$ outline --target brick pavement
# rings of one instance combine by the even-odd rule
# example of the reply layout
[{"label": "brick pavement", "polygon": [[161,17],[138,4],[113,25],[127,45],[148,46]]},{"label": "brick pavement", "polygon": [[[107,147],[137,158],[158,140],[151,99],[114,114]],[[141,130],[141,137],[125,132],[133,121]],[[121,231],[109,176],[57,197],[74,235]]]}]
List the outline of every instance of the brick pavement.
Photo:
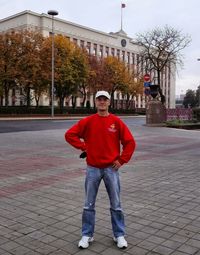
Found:
[{"label": "brick pavement", "polygon": [[8,133],[0,134],[0,254],[7,255],[31,255],[35,254],[42,255],[100,254],[105,255],[114,254],[153,255],[184,255],[193,254],[200,255],[200,175],[199,171],[200,143],[199,131],[190,131],[157,127],[148,127],[132,124],[130,118],[127,123],[134,133],[138,146],[135,155],[131,161],[120,170],[122,191],[121,193],[122,203],[125,213],[129,246],[126,250],[118,250],[113,243],[109,211],[109,202],[103,184],[101,185],[97,199],[96,210],[96,218],[95,241],[87,250],[78,250],[77,245],[80,236],[81,216],[84,194],[84,182],[85,166],[84,161],[78,158],[78,152],[66,144],[63,138],[64,130],[55,130]]}]

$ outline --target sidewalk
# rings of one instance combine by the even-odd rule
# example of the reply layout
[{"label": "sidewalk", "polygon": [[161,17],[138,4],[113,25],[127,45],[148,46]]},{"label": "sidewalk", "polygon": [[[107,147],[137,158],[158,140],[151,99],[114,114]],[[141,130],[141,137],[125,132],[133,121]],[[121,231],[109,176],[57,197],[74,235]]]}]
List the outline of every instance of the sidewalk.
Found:
[{"label": "sidewalk", "polygon": [[109,203],[103,182],[100,188],[96,205],[96,215],[95,242],[86,250],[78,250],[77,243],[80,237],[81,215],[84,198],[84,184],[85,164],[84,160],[79,159],[79,152],[66,144],[63,137],[65,129],[53,130],[31,131],[12,133],[0,133],[1,144],[0,149],[0,255],[44,255],[48,254],[55,255],[87,254],[116,255],[120,254],[139,255],[187,255],[191,254],[200,255],[200,173],[199,169],[200,147],[200,140],[199,131],[180,130],[161,127],[148,127],[133,124],[130,117],[127,122],[137,141],[137,150],[131,161],[120,170],[121,182],[121,193],[122,205],[124,209],[127,228],[127,238],[129,245],[126,250],[118,250],[112,240],[112,235],[109,210]]}]

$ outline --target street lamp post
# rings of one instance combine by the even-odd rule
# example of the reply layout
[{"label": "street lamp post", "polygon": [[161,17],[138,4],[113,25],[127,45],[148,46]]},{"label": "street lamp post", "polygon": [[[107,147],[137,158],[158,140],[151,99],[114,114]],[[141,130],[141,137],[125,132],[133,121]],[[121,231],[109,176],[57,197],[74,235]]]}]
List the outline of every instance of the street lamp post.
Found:
[{"label": "street lamp post", "polygon": [[[199,93],[199,101],[198,99],[199,103],[199,109],[200,107],[200,90]],[[198,58],[197,61],[200,61],[200,58]]]},{"label": "street lamp post", "polygon": [[58,15],[58,12],[54,10],[50,10],[49,9],[48,14],[51,15],[52,19],[52,36],[51,34],[52,38],[52,78],[51,83],[52,81],[51,86],[51,116],[53,119],[54,115],[54,16]]}]

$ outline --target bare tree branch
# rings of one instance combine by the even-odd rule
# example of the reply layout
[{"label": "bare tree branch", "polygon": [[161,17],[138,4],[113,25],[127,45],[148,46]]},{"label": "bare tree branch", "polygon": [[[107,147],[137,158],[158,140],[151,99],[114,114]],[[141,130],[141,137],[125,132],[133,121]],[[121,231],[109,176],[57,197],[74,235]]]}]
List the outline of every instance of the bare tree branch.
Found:
[{"label": "bare tree branch", "polygon": [[145,59],[148,64],[146,68],[147,71],[155,70],[157,72],[159,89],[161,98],[164,100],[164,96],[162,93],[162,82],[160,76],[165,67],[170,67],[172,64],[177,67],[177,66],[182,67],[183,65],[183,56],[180,52],[186,47],[188,46],[191,41],[190,35],[184,35],[179,31],[167,25],[163,28],[156,28],[148,32],[142,34],[138,34],[136,39],[137,43],[141,46],[142,50],[141,49],[141,54]]}]

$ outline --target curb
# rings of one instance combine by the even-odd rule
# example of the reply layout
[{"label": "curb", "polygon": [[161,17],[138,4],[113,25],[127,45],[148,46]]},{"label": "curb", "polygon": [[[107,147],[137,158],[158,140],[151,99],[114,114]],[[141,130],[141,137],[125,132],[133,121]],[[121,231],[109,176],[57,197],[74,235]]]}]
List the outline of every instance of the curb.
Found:
[{"label": "curb", "polygon": [[[5,121],[9,120],[8,121],[12,120],[17,121],[24,120],[22,121],[27,120],[72,120],[81,119],[90,115],[86,115],[80,116],[80,115],[78,116],[56,116],[52,118],[52,117],[41,116],[35,117],[37,116],[27,117],[20,116],[16,117],[0,117],[0,121]],[[147,116],[140,115],[134,116],[136,115],[116,115],[118,116],[128,118],[143,118]]]}]

